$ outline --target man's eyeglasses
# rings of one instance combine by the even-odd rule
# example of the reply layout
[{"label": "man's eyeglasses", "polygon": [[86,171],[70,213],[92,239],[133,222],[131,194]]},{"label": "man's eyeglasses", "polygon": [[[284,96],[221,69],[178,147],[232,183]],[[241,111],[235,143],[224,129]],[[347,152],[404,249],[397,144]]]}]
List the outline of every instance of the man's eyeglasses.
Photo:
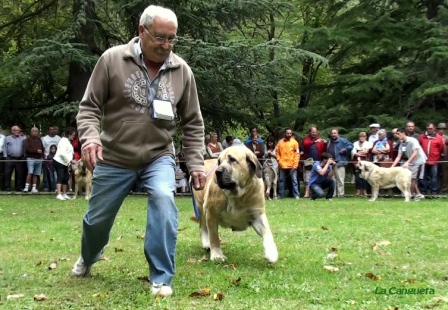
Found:
[{"label": "man's eyeglasses", "polygon": [[161,45],[165,43],[166,42],[168,42],[168,44],[173,45],[177,43],[178,42],[178,38],[177,37],[171,38],[162,37],[153,35],[146,27],[145,25],[144,27],[145,31],[151,35],[154,39],[156,42],[156,43]]}]

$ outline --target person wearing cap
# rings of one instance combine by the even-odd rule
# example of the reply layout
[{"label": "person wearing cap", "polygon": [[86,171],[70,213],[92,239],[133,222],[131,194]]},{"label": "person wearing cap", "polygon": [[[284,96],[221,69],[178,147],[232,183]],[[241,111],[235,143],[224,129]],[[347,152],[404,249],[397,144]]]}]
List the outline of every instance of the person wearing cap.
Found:
[{"label": "person wearing cap", "polygon": [[440,192],[444,192],[448,191],[448,161],[448,148],[448,136],[446,133],[446,123],[439,123],[437,126],[437,134],[441,136],[443,140],[444,144],[444,150],[439,164],[440,186]]},{"label": "person wearing cap", "polygon": [[369,136],[368,141],[369,142],[373,145],[373,143],[374,143],[379,139],[378,132],[380,128],[380,124],[376,123],[374,123],[369,126],[371,132]]}]

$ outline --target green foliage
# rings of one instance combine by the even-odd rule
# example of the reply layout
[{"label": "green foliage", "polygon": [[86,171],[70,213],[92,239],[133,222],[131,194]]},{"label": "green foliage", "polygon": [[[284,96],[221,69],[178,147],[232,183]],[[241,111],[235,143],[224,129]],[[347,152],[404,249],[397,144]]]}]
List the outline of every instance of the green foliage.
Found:
[{"label": "green foliage", "polygon": [[[232,132],[241,128],[256,126],[266,133],[291,125],[299,133],[316,123],[322,131],[335,126],[344,129],[349,135],[375,121],[387,127],[402,125],[410,118],[418,122],[442,121],[448,110],[448,48],[446,44],[448,17],[448,6],[440,0],[416,1],[362,1],[340,0],[322,1],[300,0],[287,1],[281,0],[206,0],[171,1],[161,0],[152,3],[172,8],[178,14],[180,42],[174,48],[191,66],[195,74],[207,131]],[[76,104],[98,56],[108,47],[124,43],[135,35],[141,13],[149,2],[141,0],[76,0],[72,2],[53,0],[4,0],[0,16],[0,107],[1,121],[5,127],[18,122],[25,125],[37,119],[44,123],[60,118],[61,124],[73,122]]]}]

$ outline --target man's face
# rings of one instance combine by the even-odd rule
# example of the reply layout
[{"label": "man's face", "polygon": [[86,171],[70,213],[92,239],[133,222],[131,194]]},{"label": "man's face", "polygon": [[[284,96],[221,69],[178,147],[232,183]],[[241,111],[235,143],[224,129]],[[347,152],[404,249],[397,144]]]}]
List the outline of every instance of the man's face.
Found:
[{"label": "man's face", "polygon": [[316,128],[311,128],[310,133],[310,137],[314,139],[317,138],[318,134],[318,132]]},{"label": "man's face", "polygon": [[429,135],[434,135],[435,133],[435,126],[433,124],[429,124],[431,125],[427,126],[426,130],[427,129],[428,136]]},{"label": "man's face", "polygon": [[285,140],[290,140],[292,136],[293,135],[292,130],[286,130],[284,136]]},{"label": "man's face", "polygon": [[33,138],[34,138],[38,137],[39,133],[39,132],[38,128],[35,128],[35,127],[31,129],[31,133],[30,133]]},{"label": "man's face", "polygon": [[331,134],[331,139],[334,140],[336,140],[338,138],[339,134],[337,130],[332,130],[330,136]]},{"label": "man's face", "polygon": [[155,63],[162,63],[166,60],[173,48],[173,44],[171,44],[167,41],[170,39],[176,38],[177,28],[174,22],[165,19],[157,16],[154,20],[152,25],[148,27],[141,25],[139,27],[139,36],[141,40],[141,46],[145,59]]},{"label": "man's face", "polygon": [[444,134],[445,136],[445,128],[438,128],[437,131],[438,134],[443,136]]},{"label": "man's face", "polygon": [[407,123],[407,127],[406,128],[408,132],[413,133],[415,130],[415,124],[413,123]]},{"label": "man's face", "polygon": [[257,129],[253,128],[252,130],[251,128],[251,136],[253,137],[257,137],[258,136],[258,132]]},{"label": "man's face", "polygon": [[372,135],[373,133],[373,135],[377,134],[377,133],[379,129],[380,128],[375,127],[371,127],[370,130]]},{"label": "man's face", "polygon": [[56,134],[56,129],[53,125],[52,127],[49,127],[48,134],[51,136],[55,136]]},{"label": "man's face", "polygon": [[405,141],[407,136],[404,132],[397,132],[396,135],[401,141]]},{"label": "man's face", "polygon": [[17,137],[21,135],[21,131],[19,127],[15,126],[13,128],[12,126],[11,132],[13,135]]}]

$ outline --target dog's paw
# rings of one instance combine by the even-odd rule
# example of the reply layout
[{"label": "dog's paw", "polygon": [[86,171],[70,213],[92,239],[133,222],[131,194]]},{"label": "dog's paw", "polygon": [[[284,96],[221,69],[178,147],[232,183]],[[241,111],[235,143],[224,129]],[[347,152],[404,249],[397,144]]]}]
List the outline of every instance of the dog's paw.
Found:
[{"label": "dog's paw", "polygon": [[268,262],[272,264],[277,262],[278,258],[278,252],[277,248],[275,244],[271,244],[265,248],[265,258]]},{"label": "dog's paw", "polygon": [[85,196],[85,200],[87,200],[88,202],[89,198],[88,196],[87,196]]},{"label": "dog's paw", "polygon": [[227,260],[227,257],[223,254],[221,250],[212,250],[210,256],[210,260],[212,261],[219,262],[223,262]]},{"label": "dog's paw", "polygon": [[374,202],[376,200],[374,199],[369,199],[369,201]]}]

